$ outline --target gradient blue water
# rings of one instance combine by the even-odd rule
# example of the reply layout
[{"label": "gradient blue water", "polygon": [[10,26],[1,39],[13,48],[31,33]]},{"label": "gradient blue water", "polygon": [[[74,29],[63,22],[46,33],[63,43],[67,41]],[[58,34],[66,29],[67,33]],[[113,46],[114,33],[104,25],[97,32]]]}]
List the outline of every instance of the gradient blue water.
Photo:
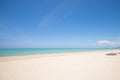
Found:
[{"label": "gradient blue water", "polygon": [[50,54],[54,53],[67,52],[73,52],[77,51],[75,52],[80,51],[89,51],[102,50],[109,50],[106,48],[14,48],[10,49],[0,49],[0,54],[1,58],[3,56],[13,56],[24,55],[28,55],[41,54]]}]

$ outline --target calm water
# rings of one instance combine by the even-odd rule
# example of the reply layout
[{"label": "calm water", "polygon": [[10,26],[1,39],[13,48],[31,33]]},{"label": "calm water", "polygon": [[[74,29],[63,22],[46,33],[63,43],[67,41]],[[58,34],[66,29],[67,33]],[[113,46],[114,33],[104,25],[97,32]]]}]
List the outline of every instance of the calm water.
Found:
[{"label": "calm water", "polygon": [[79,52],[84,51],[89,51],[102,50],[109,50],[106,48],[16,48],[12,49],[0,49],[0,54],[1,58],[3,56],[14,56],[23,55],[27,55],[40,54],[50,54],[54,53],[67,52],[74,52],[81,51]]}]

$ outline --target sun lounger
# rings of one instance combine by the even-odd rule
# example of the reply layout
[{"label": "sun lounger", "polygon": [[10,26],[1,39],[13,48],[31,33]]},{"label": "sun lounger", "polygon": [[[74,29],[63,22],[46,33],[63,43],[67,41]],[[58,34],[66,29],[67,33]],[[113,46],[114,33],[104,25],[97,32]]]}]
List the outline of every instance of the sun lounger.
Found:
[{"label": "sun lounger", "polygon": [[112,53],[108,53],[105,55],[112,56],[117,55],[117,53],[110,52]]}]

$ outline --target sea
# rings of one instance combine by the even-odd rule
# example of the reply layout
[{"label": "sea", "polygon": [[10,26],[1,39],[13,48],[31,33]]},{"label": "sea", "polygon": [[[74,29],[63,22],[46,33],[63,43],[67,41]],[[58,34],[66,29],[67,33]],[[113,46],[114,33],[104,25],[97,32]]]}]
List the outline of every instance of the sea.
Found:
[{"label": "sea", "polygon": [[105,50],[110,50],[114,48],[1,48],[0,51],[0,57],[9,56],[16,56],[29,55],[44,54],[51,54],[55,53],[58,54],[56,53],[69,52],[81,52],[90,51]]}]

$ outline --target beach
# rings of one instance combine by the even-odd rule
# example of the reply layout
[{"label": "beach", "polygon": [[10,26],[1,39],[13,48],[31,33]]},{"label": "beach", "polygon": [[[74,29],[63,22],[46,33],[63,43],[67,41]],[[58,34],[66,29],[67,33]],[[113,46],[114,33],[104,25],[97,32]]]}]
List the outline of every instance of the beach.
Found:
[{"label": "beach", "polygon": [[107,55],[105,54],[112,52],[116,52],[116,53],[120,52],[120,49],[116,49],[114,50],[105,50],[97,51],[79,52],[73,52],[54,54],[35,55],[19,56],[14,56],[4,57],[0,57],[0,80],[120,80],[120,54],[114,55],[115,56]]}]

